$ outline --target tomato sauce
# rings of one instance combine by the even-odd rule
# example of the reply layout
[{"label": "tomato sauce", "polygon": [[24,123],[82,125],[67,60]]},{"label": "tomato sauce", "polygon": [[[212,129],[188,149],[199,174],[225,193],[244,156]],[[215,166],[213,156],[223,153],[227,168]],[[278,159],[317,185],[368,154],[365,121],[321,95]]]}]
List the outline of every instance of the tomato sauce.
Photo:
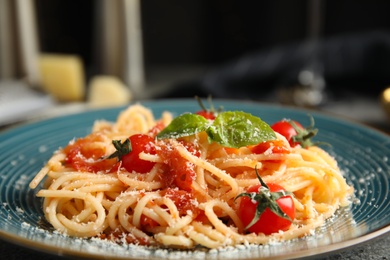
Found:
[{"label": "tomato sauce", "polygon": [[177,208],[180,216],[187,215],[187,211],[191,211],[193,214],[197,215],[199,214],[199,210],[194,204],[194,198],[192,193],[187,192],[183,190],[177,189],[168,188],[165,192],[165,196],[173,201]]},{"label": "tomato sauce", "polygon": [[[163,180],[167,187],[177,187],[190,193],[192,189],[191,187],[193,180],[196,178],[195,167],[193,164],[181,156],[179,152],[168,145],[169,146],[163,146],[157,150],[158,155],[161,157],[166,165],[164,173]],[[196,154],[196,150],[191,146],[187,146],[191,153]]]},{"label": "tomato sauce", "polygon": [[111,159],[103,159],[106,153],[105,147],[95,145],[95,142],[102,142],[103,138],[97,134],[92,134],[84,138],[80,138],[69,144],[62,150],[66,155],[65,166],[73,168],[78,171],[98,172],[102,171],[109,172],[115,171],[118,167],[119,164],[115,158]]}]

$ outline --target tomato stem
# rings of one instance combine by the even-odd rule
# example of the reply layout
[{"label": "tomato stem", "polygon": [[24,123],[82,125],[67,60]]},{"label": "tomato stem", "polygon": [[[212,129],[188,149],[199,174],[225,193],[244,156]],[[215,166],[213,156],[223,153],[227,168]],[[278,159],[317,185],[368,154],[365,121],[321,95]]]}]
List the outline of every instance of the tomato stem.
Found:
[{"label": "tomato stem", "polygon": [[296,124],[293,120],[288,120],[288,123],[293,127],[297,134],[298,135],[293,136],[292,138],[293,142],[299,143],[303,148],[306,148],[315,145],[310,139],[317,135],[318,131],[318,129],[314,128],[315,124],[314,119],[311,115],[309,115],[310,121],[310,125],[307,127],[303,128],[303,129]]},{"label": "tomato stem", "polygon": [[112,144],[113,144],[116,150],[116,151],[107,157],[107,159],[117,158],[119,162],[121,160],[123,156],[131,152],[132,150],[132,148],[131,143],[129,139],[126,139],[122,144],[120,140],[112,140]]},{"label": "tomato stem", "polygon": [[206,107],[199,96],[195,96],[195,98],[197,101],[202,110],[205,111],[213,113],[216,115],[220,112],[224,111],[222,106],[217,109],[215,109],[215,108],[212,101],[212,97],[210,94],[207,98],[208,104],[209,104],[209,108]]},{"label": "tomato stem", "polygon": [[276,201],[281,197],[290,196],[293,194],[288,191],[282,190],[275,192],[271,192],[269,188],[260,176],[258,172],[257,167],[255,167],[255,173],[261,184],[260,189],[259,187],[258,193],[251,193],[245,192],[240,194],[236,196],[235,200],[240,197],[247,196],[252,200],[257,202],[256,211],[254,216],[252,220],[244,229],[248,229],[256,223],[260,218],[264,211],[268,208],[279,217],[286,219],[292,222],[292,220],[280,207]]},{"label": "tomato stem", "polygon": [[294,129],[297,133],[298,134],[292,137],[292,141],[300,144],[303,148],[307,148],[311,146],[326,145],[330,146],[330,144],[325,142],[313,142],[311,139],[315,136],[316,136],[318,132],[318,128],[315,128],[315,123],[314,119],[310,114],[309,116],[310,120],[310,124],[309,126],[302,129],[292,120],[288,120],[289,123]]}]

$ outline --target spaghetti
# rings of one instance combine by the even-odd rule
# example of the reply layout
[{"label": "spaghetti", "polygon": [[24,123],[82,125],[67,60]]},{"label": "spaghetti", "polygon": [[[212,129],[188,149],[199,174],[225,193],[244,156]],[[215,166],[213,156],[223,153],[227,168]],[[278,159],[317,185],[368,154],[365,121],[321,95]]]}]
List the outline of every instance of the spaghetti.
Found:
[{"label": "spaghetti", "polygon": [[[261,153],[253,153],[249,145],[231,149],[216,142],[211,143],[205,131],[179,138],[155,139],[156,135],[173,120],[172,115],[166,111],[159,120],[154,119],[151,111],[141,105],[137,104],[129,107],[119,115],[116,122],[98,121],[94,124],[92,133],[86,137],[71,141],[66,147],[57,151],[30,183],[30,188],[36,188],[42,180],[46,179],[43,188],[38,191],[37,196],[44,198],[43,209],[47,221],[57,230],[71,236],[110,239],[120,242],[173,247],[178,248],[192,248],[199,245],[208,248],[215,248],[246,243],[263,244],[277,240],[287,240],[307,235],[323,224],[325,220],[333,215],[338,208],[349,205],[349,198],[353,190],[346,182],[335,161],[326,151],[316,146],[305,148],[300,146],[292,147],[284,137],[276,133],[276,140],[281,143],[285,152],[281,153],[273,152],[271,148]],[[250,187],[259,183],[256,171],[266,183],[277,183],[293,194],[295,209],[295,219],[288,230],[269,235],[248,233],[237,212],[239,203],[235,198]],[[152,166],[146,173],[125,170],[123,161],[107,157],[116,152],[111,140],[124,140],[136,134],[142,134],[153,138],[152,149],[140,152],[138,156],[140,160],[150,162]]]}]

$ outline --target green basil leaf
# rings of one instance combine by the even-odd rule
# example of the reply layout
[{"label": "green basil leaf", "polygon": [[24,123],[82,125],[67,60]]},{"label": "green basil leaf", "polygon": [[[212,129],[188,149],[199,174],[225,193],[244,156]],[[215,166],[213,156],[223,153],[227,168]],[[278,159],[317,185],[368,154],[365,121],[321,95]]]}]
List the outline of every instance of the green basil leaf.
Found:
[{"label": "green basil leaf", "polygon": [[168,139],[172,138],[175,139],[180,137],[189,136],[199,132],[205,131],[211,123],[202,116],[196,114],[186,113],[173,119],[172,122],[157,135],[157,139]]},{"label": "green basil leaf", "polygon": [[275,133],[270,126],[259,118],[247,113],[240,111],[226,111],[218,114],[210,127],[206,129],[210,141],[215,141],[223,146],[237,148],[249,145],[257,144],[264,141],[276,139]]}]

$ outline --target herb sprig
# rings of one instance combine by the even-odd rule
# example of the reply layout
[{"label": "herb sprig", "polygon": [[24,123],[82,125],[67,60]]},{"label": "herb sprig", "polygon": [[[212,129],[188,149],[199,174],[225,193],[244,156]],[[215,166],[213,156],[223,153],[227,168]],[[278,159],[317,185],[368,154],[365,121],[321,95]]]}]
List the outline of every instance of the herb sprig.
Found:
[{"label": "herb sprig", "polygon": [[191,113],[186,113],[174,118],[170,124],[157,135],[157,139],[176,139],[181,137],[188,136],[204,131],[207,133],[210,142],[216,142],[226,147],[239,148],[244,146],[257,144],[265,141],[277,139],[275,133],[269,125],[258,117],[252,115],[248,113],[240,111],[225,111],[219,113],[214,120],[210,121],[199,115]]}]

